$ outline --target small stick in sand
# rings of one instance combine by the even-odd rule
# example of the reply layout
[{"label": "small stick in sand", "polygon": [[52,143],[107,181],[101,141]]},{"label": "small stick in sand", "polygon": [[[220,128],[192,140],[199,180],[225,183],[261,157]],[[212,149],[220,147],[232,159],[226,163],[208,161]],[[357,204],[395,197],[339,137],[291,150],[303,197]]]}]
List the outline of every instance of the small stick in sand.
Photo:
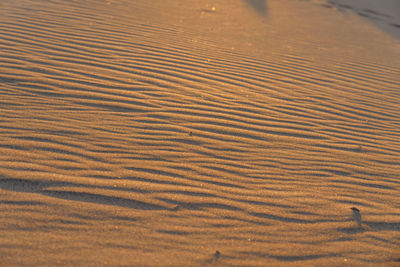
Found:
[{"label": "small stick in sand", "polygon": [[216,261],[217,260],[218,260],[220,256],[220,252],[217,250],[214,255]]},{"label": "small stick in sand", "polygon": [[354,207],[351,208],[351,209],[353,212],[353,218],[357,223],[360,228],[362,228],[362,222],[360,210]]}]

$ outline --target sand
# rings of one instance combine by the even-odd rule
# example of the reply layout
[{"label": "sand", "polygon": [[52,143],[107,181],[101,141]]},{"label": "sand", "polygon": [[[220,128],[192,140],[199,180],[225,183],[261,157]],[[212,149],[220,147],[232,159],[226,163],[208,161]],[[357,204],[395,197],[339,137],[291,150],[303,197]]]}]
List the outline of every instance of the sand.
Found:
[{"label": "sand", "polygon": [[397,38],[400,38],[400,1],[396,0],[381,0],[377,1],[373,0],[327,0],[329,2],[323,6],[329,7],[333,7],[341,11],[345,12],[350,11],[363,17],[373,23],[386,32]]},{"label": "sand", "polygon": [[[399,266],[400,256],[400,44],[399,38],[352,11],[362,8],[356,1],[349,2],[353,8],[342,8],[340,1],[260,0],[169,1],[159,0],[99,0],[77,1],[5,0],[0,2],[0,266]],[[356,212],[361,211],[361,228]]]}]

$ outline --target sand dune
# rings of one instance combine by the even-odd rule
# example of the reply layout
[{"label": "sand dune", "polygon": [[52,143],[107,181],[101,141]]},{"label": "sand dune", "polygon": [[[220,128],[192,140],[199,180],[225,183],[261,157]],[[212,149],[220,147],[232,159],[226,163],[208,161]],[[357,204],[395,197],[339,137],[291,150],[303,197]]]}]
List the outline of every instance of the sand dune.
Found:
[{"label": "sand dune", "polygon": [[367,19],[382,29],[386,32],[396,37],[396,38],[400,38],[400,2],[396,0],[382,0],[378,1],[370,0],[352,0],[348,1],[342,0],[328,0],[328,4],[323,5],[329,7],[334,7],[342,11],[347,11],[349,10]]},{"label": "sand dune", "polygon": [[[207,4],[201,1],[127,1],[123,0],[55,1],[21,0],[0,3],[0,223],[2,228],[0,240],[0,260],[4,266],[282,266],[374,266],[379,265],[394,266],[400,262],[400,130],[400,44],[397,40],[356,15],[325,7],[326,2],[289,0],[247,1],[216,0]],[[353,218],[351,207],[358,207],[362,216],[362,228]]]}]

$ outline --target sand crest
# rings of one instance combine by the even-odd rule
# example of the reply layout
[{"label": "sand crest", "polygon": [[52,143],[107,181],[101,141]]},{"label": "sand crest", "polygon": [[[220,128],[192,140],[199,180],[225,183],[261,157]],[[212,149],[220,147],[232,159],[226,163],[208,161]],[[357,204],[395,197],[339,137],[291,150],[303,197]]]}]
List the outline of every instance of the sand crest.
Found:
[{"label": "sand crest", "polygon": [[398,40],[356,14],[327,6],[339,5],[340,1],[258,0],[217,0],[207,3],[203,1],[125,0],[52,1],[23,0],[0,3],[0,249],[1,266],[378,266],[396,266],[400,259],[400,60],[400,44]]}]

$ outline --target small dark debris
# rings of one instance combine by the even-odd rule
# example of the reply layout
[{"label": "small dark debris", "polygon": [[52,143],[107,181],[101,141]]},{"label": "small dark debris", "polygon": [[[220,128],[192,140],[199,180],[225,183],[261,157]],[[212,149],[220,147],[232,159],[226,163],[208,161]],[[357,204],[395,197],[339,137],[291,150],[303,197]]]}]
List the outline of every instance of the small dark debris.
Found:
[{"label": "small dark debris", "polygon": [[181,208],[179,207],[181,206],[177,205],[170,210],[175,211],[177,211]]},{"label": "small dark debris", "polygon": [[360,212],[359,209],[355,208],[357,207],[351,207],[353,208],[349,208],[354,211]]},{"label": "small dark debris", "polygon": [[363,151],[363,147],[360,145],[359,145],[353,150],[356,152],[362,152]]}]

